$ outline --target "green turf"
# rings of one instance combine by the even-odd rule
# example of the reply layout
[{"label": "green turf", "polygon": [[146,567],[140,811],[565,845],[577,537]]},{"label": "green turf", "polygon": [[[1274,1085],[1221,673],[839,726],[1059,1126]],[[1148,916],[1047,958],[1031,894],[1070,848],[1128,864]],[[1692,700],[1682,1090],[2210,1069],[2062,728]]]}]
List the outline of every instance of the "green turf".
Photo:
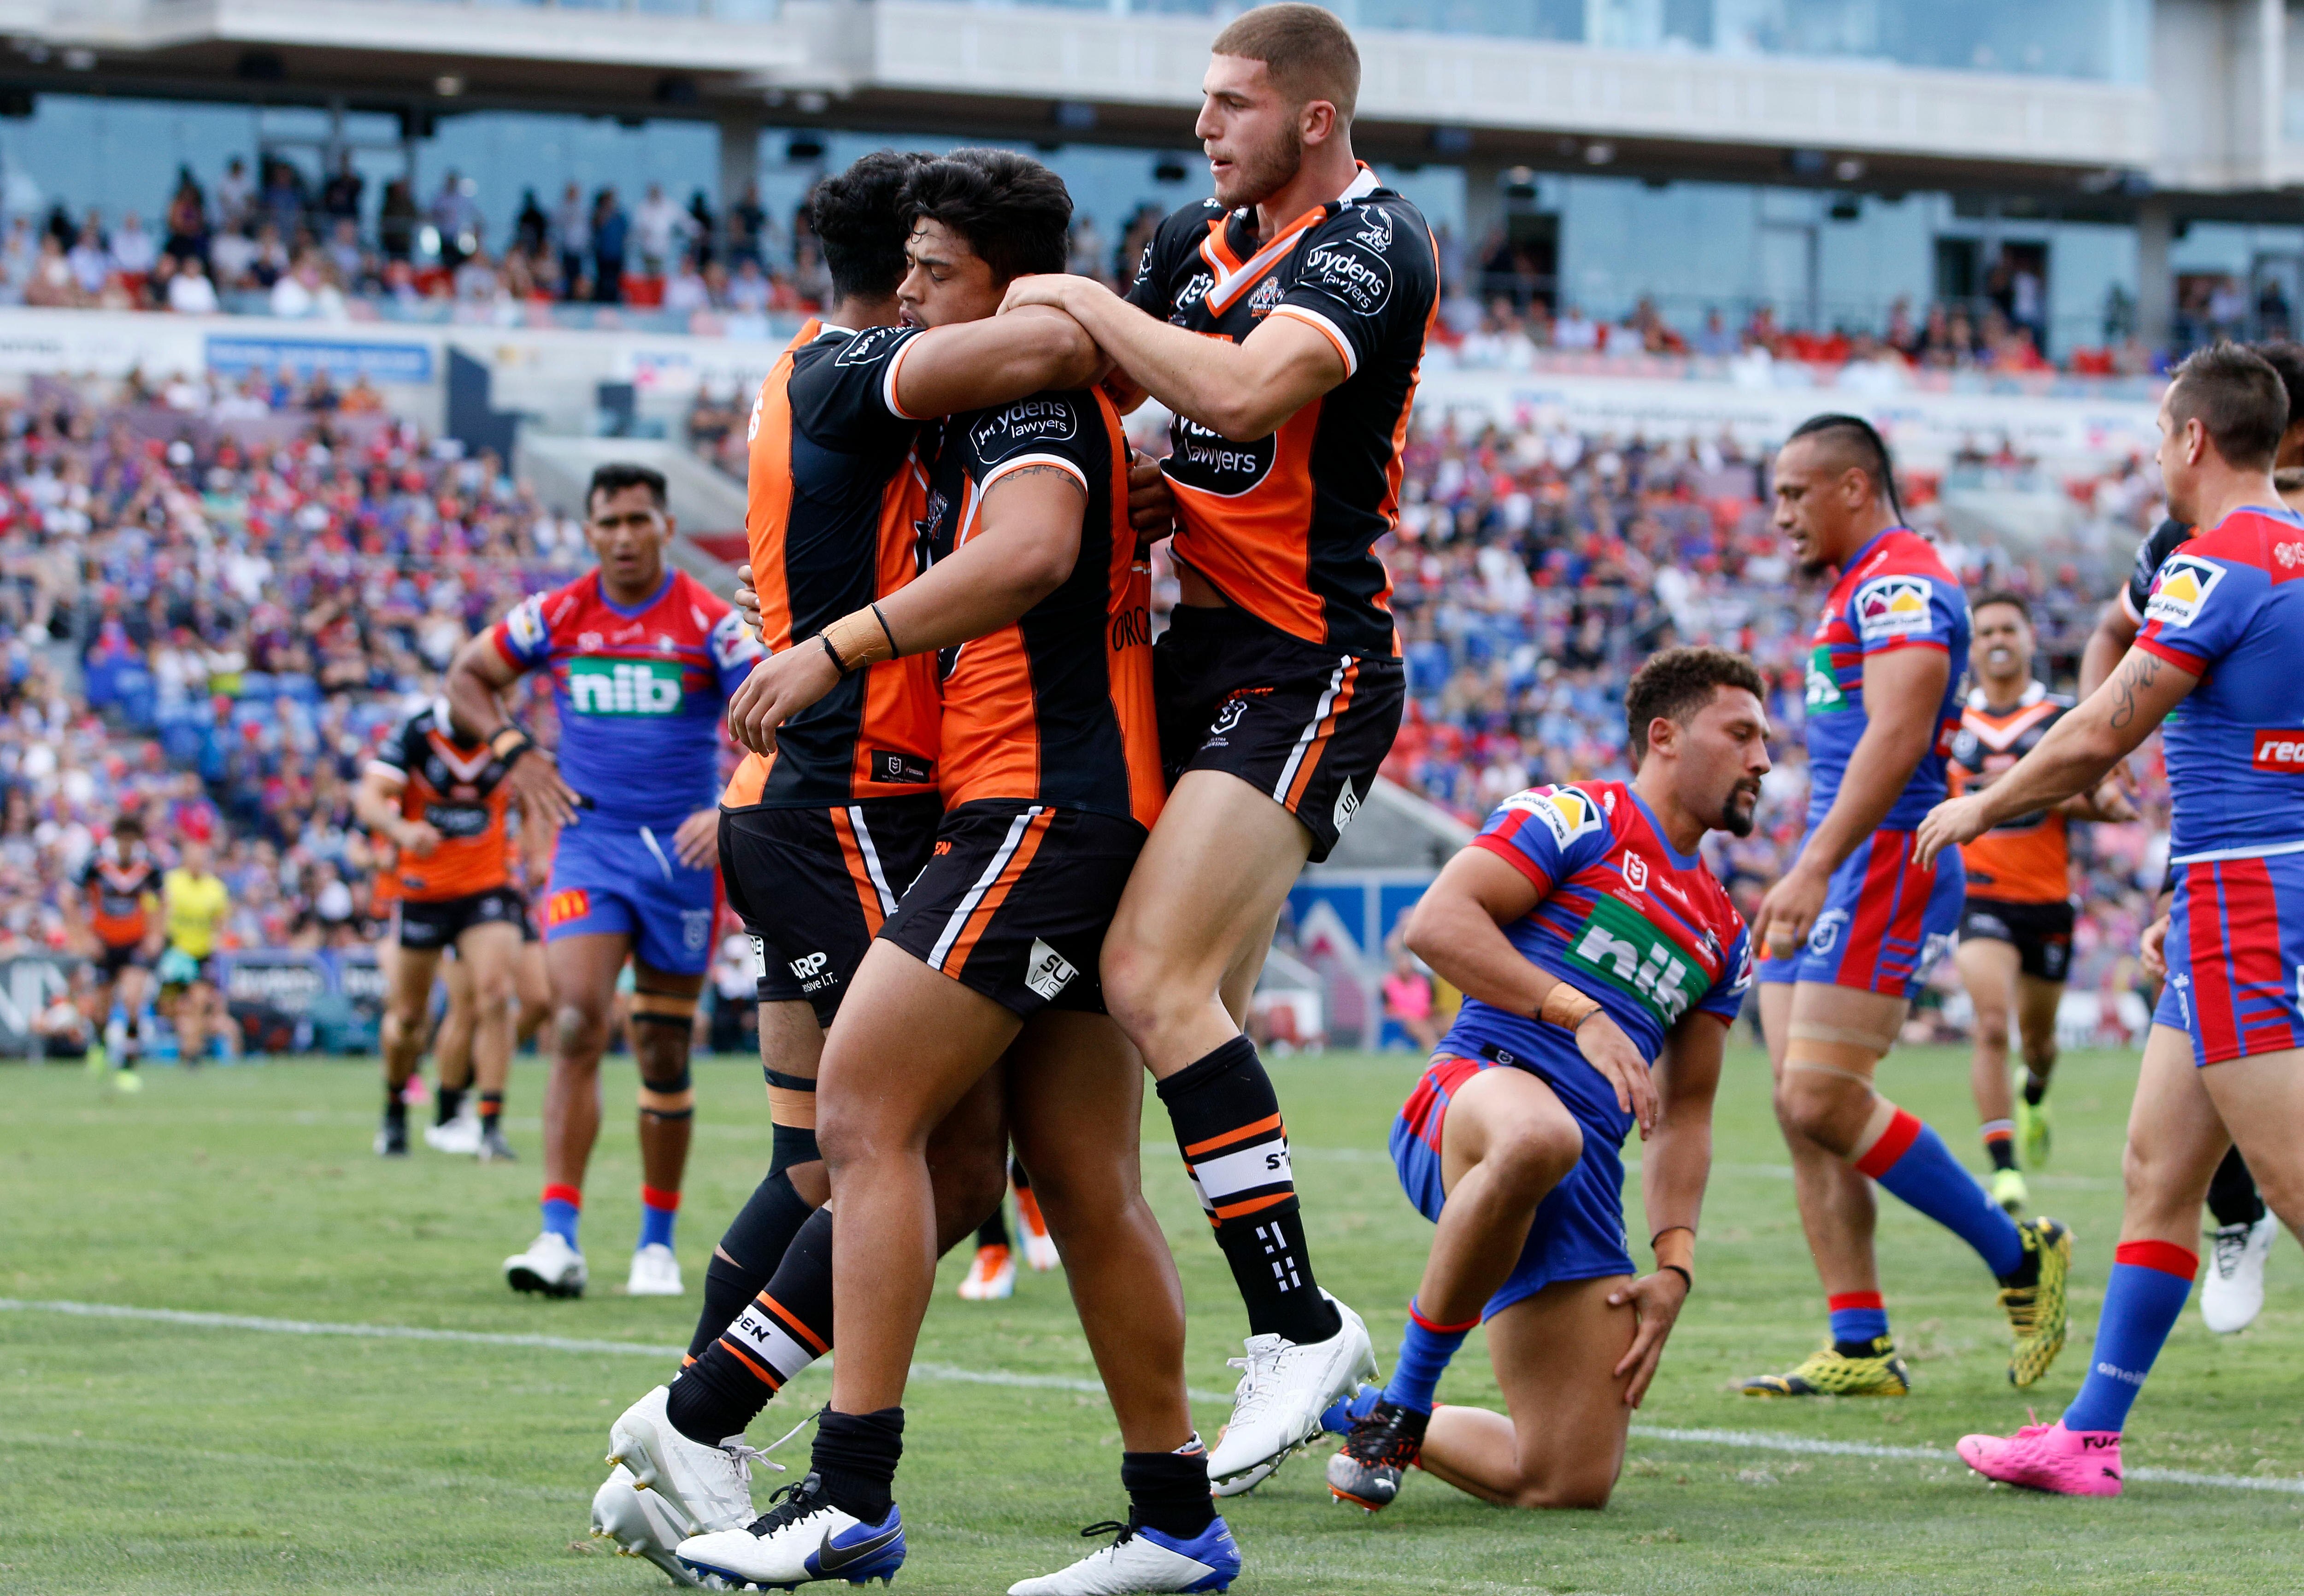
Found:
[{"label": "green turf", "polygon": [[[670,1588],[646,1565],[596,1552],[583,1533],[609,1418],[667,1371],[646,1356],[249,1332],[5,1311],[0,1332],[0,1592],[647,1591]],[[613,1289],[638,1217],[632,1137],[614,1122],[594,1169],[586,1237],[601,1283],[580,1303],[513,1298],[497,1262],[533,1234],[538,1131],[532,1117],[510,1126],[525,1163],[486,1168],[424,1153],[389,1166],[368,1153],[376,1087],[368,1068],[306,1063],[152,1075],[140,1098],[110,1099],[77,1069],[0,1068],[0,1295],[336,1322],[524,1332],[654,1344],[684,1342],[696,1301],[627,1301]],[[1316,1458],[1301,1459],[1230,1516],[1249,1562],[1241,1592],[1503,1590],[1735,1592],[2295,1591],[2304,1554],[2304,1496],[2140,1482],[2121,1502],[2072,1502],[1993,1490],[1950,1463],[1783,1453],[1635,1436],[1625,1478],[1605,1513],[1534,1516],[1490,1509],[1420,1474],[1378,1519],[1330,1505]],[[1882,1224],[1889,1300],[1919,1387],[1904,1403],[1761,1404],[1728,1392],[1731,1377],[1794,1362],[1821,1332],[1822,1300],[1804,1253],[1758,1055],[1732,1053],[1695,1296],[1640,1422],[1944,1448],[1967,1430],[2021,1423],[2025,1403],[2003,1383],[2003,1328],[1973,1255],[1889,1200]],[[914,1384],[901,1492],[913,1549],[900,1590],[987,1592],[1075,1556],[1074,1526],[1119,1514],[1116,1432],[1098,1397],[940,1381]],[[1428,1232],[1402,1199],[1382,1146],[1417,1065],[1402,1055],[1276,1064],[1322,1280],[1365,1312],[1387,1367]],[[2282,1242],[2263,1318],[2241,1337],[2211,1338],[2189,1308],[2138,1411],[2128,1462],[2235,1474],[2304,1475],[2304,1266]],[[2116,1230],[2118,1151],[2134,1061],[2109,1053],[2068,1058],[2056,1092],[2057,1154],[2035,1198],[2079,1229],[2074,1344],[2030,1400],[2053,1415],[2076,1387]],[[950,1260],[919,1355],[943,1364],[1086,1378],[1091,1368],[1058,1279],[1026,1276],[1011,1304],[961,1305]],[[699,1068],[699,1127],[680,1247],[693,1291],[716,1231],[755,1180],[767,1138],[755,1068],[730,1060]],[[1149,1180],[1192,1303],[1191,1383],[1226,1390],[1241,1315],[1175,1160],[1153,1145]],[[1972,1148],[1963,1059],[1940,1050],[1901,1055],[1887,1069],[1892,1094]],[[1495,1400],[1477,1335],[1442,1388],[1450,1401]],[[765,1441],[826,1389],[812,1373],[755,1427]],[[532,1110],[542,1071],[522,1062],[513,1104]]]}]

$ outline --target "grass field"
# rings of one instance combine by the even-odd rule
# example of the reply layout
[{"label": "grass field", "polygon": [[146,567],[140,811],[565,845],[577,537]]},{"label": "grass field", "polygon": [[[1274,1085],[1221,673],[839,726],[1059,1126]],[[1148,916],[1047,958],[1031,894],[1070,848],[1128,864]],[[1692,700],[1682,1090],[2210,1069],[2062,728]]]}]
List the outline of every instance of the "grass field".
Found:
[{"label": "grass field", "polygon": [[[350,1062],[156,1072],[140,1097],[111,1099],[79,1070],[8,1067],[0,1083],[0,1592],[641,1592],[670,1587],[647,1565],[596,1551],[584,1532],[609,1418],[669,1371],[667,1360],[609,1350],[319,1335],[59,1313],[54,1301],[660,1347],[685,1342],[696,1301],[626,1300],[614,1290],[637,1220],[637,1169],[628,1122],[614,1114],[593,1173],[586,1229],[596,1295],[564,1304],[512,1297],[496,1265],[533,1233],[539,1067],[524,1060],[514,1083],[514,1168],[427,1154],[388,1165],[370,1155],[375,1075]],[[2304,1264],[2286,1240],[2274,1255],[2270,1305],[2249,1332],[2215,1339],[2189,1308],[2135,1416],[2129,1465],[2285,1482],[2285,1490],[2133,1480],[2124,1500],[2080,1502],[1991,1490],[1944,1453],[1963,1431],[2021,1423],[2025,1404],[2003,1382],[2004,1330],[1973,1255],[1889,1200],[1882,1226],[1889,1301],[1918,1385],[1904,1403],[1760,1404],[1728,1391],[1730,1378],[1796,1360],[1820,1334],[1822,1315],[1756,1052],[1732,1052],[1695,1296],[1671,1347],[1613,1505],[1603,1514],[1525,1516],[1488,1508],[1420,1474],[1379,1518],[1332,1506],[1312,1457],[1229,1513],[1249,1563],[1238,1592],[2271,1592],[2304,1586]],[[901,1494],[913,1545],[901,1589],[988,1592],[1077,1555],[1076,1525],[1120,1514],[1116,1434],[1092,1374],[1059,1277],[1026,1277],[1011,1304],[961,1304],[951,1259],[919,1355],[939,1373],[913,1384]],[[1400,1195],[1382,1144],[1417,1065],[1406,1057],[1334,1056],[1275,1065],[1322,1280],[1364,1311],[1387,1367],[1428,1232]],[[2117,1156],[2134,1060],[2105,1053],[2067,1058],[2056,1094],[2058,1153],[2035,1198],[2079,1230],[2073,1344],[2031,1399],[2051,1417],[2080,1379],[2117,1226]],[[758,1177],[767,1135],[756,1066],[729,1059],[699,1068],[699,1125],[680,1246],[693,1292],[717,1231]],[[1147,1168],[1192,1303],[1191,1384],[1225,1392],[1241,1314],[1154,1110]],[[1972,1147],[1963,1059],[1939,1050],[1902,1054],[1888,1068],[1892,1094]],[[1495,1399],[1478,1335],[1442,1387],[1444,1400]],[[779,1434],[826,1389],[819,1370],[763,1415],[755,1440]],[[1001,1371],[1047,1381],[1005,1388],[957,1378]]]}]

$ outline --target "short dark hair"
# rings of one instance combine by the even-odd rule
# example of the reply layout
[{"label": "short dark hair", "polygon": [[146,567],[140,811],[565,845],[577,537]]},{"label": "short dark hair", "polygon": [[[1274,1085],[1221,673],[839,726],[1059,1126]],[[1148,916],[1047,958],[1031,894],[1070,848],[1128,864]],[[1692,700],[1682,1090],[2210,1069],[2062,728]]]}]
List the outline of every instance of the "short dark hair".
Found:
[{"label": "short dark hair", "polygon": [[2165,398],[2171,418],[2180,426],[2195,418],[2200,421],[2216,452],[2230,467],[2243,470],[2270,469],[2288,422],[2288,396],[2276,368],[2258,352],[2231,342],[2222,342],[2194,351],[2173,372]]},{"label": "short dark hair", "polygon": [[883,148],[862,156],[843,172],[824,177],[815,185],[809,200],[810,222],[822,250],[835,297],[883,300],[894,297],[907,268],[903,247],[909,226],[899,204],[903,185],[913,168],[933,158],[923,154]]},{"label": "short dark hair", "polygon": [[1334,106],[1339,122],[1349,123],[1354,114],[1361,72],[1360,58],[1348,28],[1333,13],[1318,5],[1290,2],[1264,5],[1243,13],[1224,28],[1211,46],[1212,54],[1264,62],[1271,82],[1301,104],[1324,99]]},{"label": "short dark hair", "polygon": [[1628,744],[1635,767],[1647,752],[1648,725],[1659,715],[1682,725],[1710,703],[1717,688],[1741,688],[1766,704],[1766,684],[1758,668],[1745,656],[1718,648],[1705,646],[1676,646],[1655,654],[1632,676],[1625,697]]},{"label": "short dark hair", "polygon": [[2027,600],[2012,590],[1996,589],[1988,592],[1972,602],[1970,608],[1971,614],[1987,606],[2002,605],[2014,608],[2029,625],[2033,620]]},{"label": "short dark hair", "polygon": [[1860,417],[1845,413],[1827,413],[1814,416],[1802,423],[1788,436],[1787,443],[1804,437],[1815,437],[1830,445],[1836,445],[1852,455],[1850,464],[1867,474],[1877,495],[1885,501],[1898,523],[1904,519],[1894,484],[1893,460],[1885,439],[1871,423]]},{"label": "short dark hair", "polygon": [[115,837],[136,839],[142,839],[146,833],[142,818],[133,811],[125,811],[116,816],[111,829]]},{"label": "short dark hair", "polygon": [[1000,279],[1033,274],[1060,274],[1066,270],[1072,201],[1061,178],[1041,163],[1011,150],[969,147],[916,165],[906,177],[900,203],[906,237],[919,220],[935,220],[961,236]]},{"label": "short dark hair", "polygon": [[659,510],[665,508],[668,502],[667,481],[664,475],[652,468],[629,462],[608,462],[597,467],[590,478],[584,500],[588,519],[598,496],[604,494],[612,495],[635,486],[647,487]]},{"label": "short dark hair", "polygon": [[2272,366],[2280,378],[2287,396],[2287,427],[2293,427],[2304,422],[2304,346],[2291,341],[2275,340],[2260,342],[2252,346],[2255,351]]}]

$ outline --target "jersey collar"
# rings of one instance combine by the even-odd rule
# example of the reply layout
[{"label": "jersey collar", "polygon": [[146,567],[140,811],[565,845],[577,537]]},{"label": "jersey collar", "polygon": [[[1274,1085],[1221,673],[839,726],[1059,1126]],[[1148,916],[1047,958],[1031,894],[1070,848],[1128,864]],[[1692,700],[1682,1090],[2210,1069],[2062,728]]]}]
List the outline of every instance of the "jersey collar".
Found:
[{"label": "jersey collar", "polygon": [[676,570],[668,566],[662,583],[656,591],[636,606],[628,608],[616,603],[606,593],[605,584],[597,568],[594,573],[596,590],[603,605],[617,615],[628,620],[638,618],[660,603],[668,592],[677,574]]},{"label": "jersey collar", "polygon": [[1292,219],[1268,242],[1244,261],[1239,258],[1228,237],[1232,223],[1250,217],[1252,206],[1211,220],[1200,253],[1216,278],[1206,297],[1211,312],[1221,316],[1241,289],[1261,277],[1275,262],[1291,251],[1304,232],[1327,219],[1335,211],[1376,191],[1382,186],[1374,171],[1362,162],[1352,182],[1334,199],[1312,207]]},{"label": "jersey collar", "polygon": [[1855,570],[1885,539],[1902,532],[1909,532],[1910,528],[1898,525],[1893,525],[1876,534],[1863,545],[1842,566],[1842,573]]},{"label": "jersey collar", "polygon": [[1656,841],[1674,868],[1682,872],[1700,867],[1700,857],[1694,854],[1682,854],[1675,849],[1652,811],[1629,782],[1623,788],[1646,822]]},{"label": "jersey collar", "polygon": [[[2012,709],[2027,708],[2042,701],[2046,694],[2046,688],[2035,677],[2028,681]],[[1969,708],[1981,712],[1989,709],[1989,698],[1986,688],[1980,686],[1971,688],[1968,702]]]}]

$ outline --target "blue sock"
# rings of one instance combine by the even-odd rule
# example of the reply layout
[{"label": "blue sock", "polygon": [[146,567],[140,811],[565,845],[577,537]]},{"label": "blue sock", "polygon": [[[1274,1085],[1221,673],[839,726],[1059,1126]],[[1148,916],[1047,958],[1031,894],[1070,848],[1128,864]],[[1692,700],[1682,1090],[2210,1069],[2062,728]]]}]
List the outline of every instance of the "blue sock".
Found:
[{"label": "blue sock", "polygon": [[1470,1330],[1479,1323],[1477,1318],[1458,1326],[1443,1326],[1423,1317],[1411,1299],[1409,1323],[1404,1331],[1394,1371],[1384,1391],[1384,1400],[1399,1406],[1427,1414],[1432,1410],[1437,1381]]},{"label": "blue sock", "polygon": [[665,1191],[644,1185],[642,1188],[642,1225],[638,1246],[643,1247],[653,1245],[673,1246],[681,1194],[677,1191]]},{"label": "blue sock", "polygon": [[2107,1284],[2097,1333],[2082,1387],[2062,1419],[2068,1431],[2122,1431],[2126,1415],[2184,1305],[2198,1269],[2198,1255],[2182,1247],[2158,1240],[2120,1244]]},{"label": "blue sock", "polygon": [[1908,1204],[1953,1231],[1978,1251],[1995,1277],[2004,1277],[2018,1270],[2024,1261],[2024,1246],[2015,1224],[1957,1161],[1933,1129],[1899,1108],[1887,1128],[1855,1167]]},{"label": "blue sock", "polygon": [[1828,1298],[1831,1338],[1837,1344],[1868,1344],[1889,1335],[1889,1322],[1881,1295],[1876,1292],[1855,1292],[1832,1295]]},{"label": "blue sock", "polygon": [[1336,1434],[1347,1434],[1356,1422],[1368,1416],[1384,1393],[1374,1388],[1364,1388],[1351,1396],[1340,1399],[1323,1411],[1321,1423],[1325,1431]]},{"label": "blue sock", "polygon": [[564,1185],[548,1185],[545,1187],[541,1204],[543,1229],[561,1235],[572,1249],[579,1247],[578,1235],[580,1212],[580,1191],[575,1186]]}]

